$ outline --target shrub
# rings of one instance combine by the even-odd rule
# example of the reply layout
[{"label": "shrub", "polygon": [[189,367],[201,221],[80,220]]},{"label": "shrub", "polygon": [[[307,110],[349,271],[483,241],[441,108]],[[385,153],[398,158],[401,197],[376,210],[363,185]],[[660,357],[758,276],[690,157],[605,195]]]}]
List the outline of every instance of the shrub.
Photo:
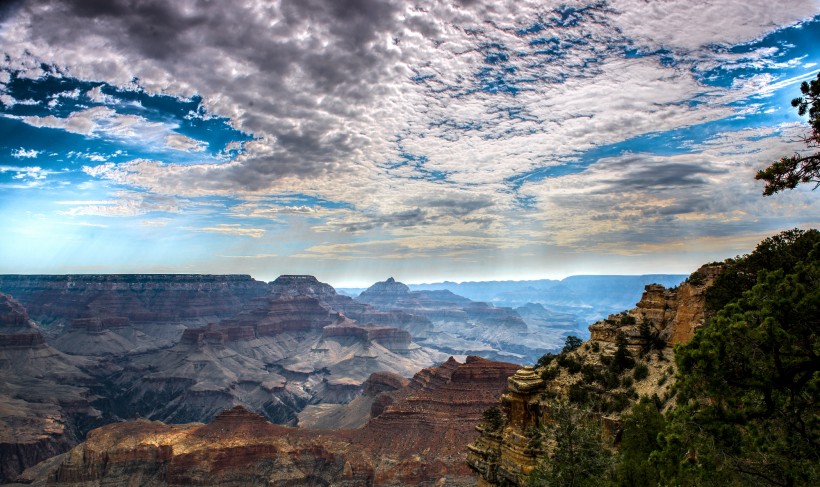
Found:
[{"label": "shrub", "polygon": [[554,380],[559,374],[559,369],[556,367],[547,367],[541,370],[541,378],[546,381]]},{"label": "shrub", "polygon": [[614,372],[619,373],[624,370],[631,369],[634,365],[635,362],[627,348],[627,339],[623,334],[619,334],[616,339],[617,348],[609,368]]},{"label": "shrub", "polygon": [[566,336],[565,344],[563,348],[561,353],[564,354],[569,353],[578,349],[584,343],[579,337],[572,335]]},{"label": "shrub", "polygon": [[568,397],[570,402],[578,404],[586,404],[589,400],[589,393],[580,383],[575,383],[570,386],[569,391]]},{"label": "shrub", "polygon": [[573,357],[566,355],[560,355],[557,360],[558,365],[562,367],[567,369],[570,374],[574,374],[580,372],[582,367],[581,363]]},{"label": "shrub", "polygon": [[649,374],[649,370],[646,364],[640,361],[634,368],[633,372],[633,376],[636,381],[641,381],[647,378]]},{"label": "shrub", "polygon": [[485,426],[487,430],[495,432],[500,430],[503,426],[505,419],[503,414],[498,407],[494,406],[483,412],[483,419]]}]

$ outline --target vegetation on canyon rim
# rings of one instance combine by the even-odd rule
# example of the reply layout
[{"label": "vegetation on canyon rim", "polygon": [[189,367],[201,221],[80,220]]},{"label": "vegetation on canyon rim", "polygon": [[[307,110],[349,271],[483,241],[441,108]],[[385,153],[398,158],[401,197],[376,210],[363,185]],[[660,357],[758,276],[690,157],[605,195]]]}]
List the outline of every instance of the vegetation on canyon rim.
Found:
[{"label": "vegetation on canyon rim", "polygon": [[[677,382],[670,397],[642,397],[622,419],[622,437],[617,450],[604,445],[594,414],[622,410],[627,403],[615,404],[622,394],[615,394],[611,404],[595,400],[596,395],[570,391],[568,402],[555,398],[554,423],[534,434],[538,442],[553,446],[531,477],[531,485],[568,486],[601,485],[633,486],[656,485],[703,486],[760,484],[778,486],[814,485],[820,475],[820,346],[816,340],[820,322],[820,231],[791,230],[763,240],[751,254],[726,260],[723,275],[707,290],[707,308],[713,316],[690,342],[676,347]],[[606,370],[598,374],[580,370],[586,383],[611,391],[646,377],[638,371],[642,357],[634,357],[621,345]],[[571,346],[557,356],[547,355],[538,364],[543,366],[555,360],[562,367],[572,369],[574,364],[565,358]]]},{"label": "vegetation on canyon rim", "polygon": [[[555,378],[557,370],[547,366],[554,361],[572,373],[582,372],[584,384],[606,390],[613,403],[597,399],[583,387],[570,388],[568,400],[554,397],[553,422],[532,433],[539,446],[549,444],[549,450],[530,477],[531,486],[625,486],[670,485],[683,486],[766,485],[779,486],[816,485],[820,476],[820,345],[816,339],[820,324],[820,231],[794,229],[763,240],[752,253],[724,261],[721,273],[706,292],[706,310],[711,318],[695,334],[692,340],[675,348],[676,382],[669,397],[641,397],[621,420],[621,437],[617,448],[611,448],[603,441],[596,414],[625,410],[632,381],[645,379],[643,362],[634,362],[621,334],[616,352],[603,371],[584,370],[567,355],[581,345],[570,339],[559,355],[547,354],[536,363],[546,381]],[[803,156],[797,154],[779,159],[754,177],[765,182],[765,197],[810,181],[820,186],[820,153]],[[809,148],[820,147],[820,72],[817,79],[801,83],[802,96],[791,101],[800,116],[809,115],[810,134],[804,139]],[[687,281],[701,283],[704,276],[694,272]],[[642,351],[641,358],[651,351],[652,339]],[[619,387],[626,388],[626,394],[617,393]]]}]

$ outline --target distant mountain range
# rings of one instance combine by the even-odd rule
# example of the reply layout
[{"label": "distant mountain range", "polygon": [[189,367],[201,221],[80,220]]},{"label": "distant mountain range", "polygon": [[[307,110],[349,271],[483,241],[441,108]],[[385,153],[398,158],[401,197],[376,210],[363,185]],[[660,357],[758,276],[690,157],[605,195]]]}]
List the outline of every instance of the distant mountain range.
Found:
[{"label": "distant mountain range", "polygon": [[[449,281],[425,284],[411,284],[407,287],[412,291],[446,290],[474,301],[486,302],[496,306],[518,308],[531,303],[539,304],[551,311],[572,314],[584,327],[611,314],[634,307],[640,298],[645,286],[649,284],[660,284],[666,287],[673,287],[679,284],[688,276],[684,274],[646,274],[644,275],[583,275],[571,276],[561,280],[485,281],[474,281],[458,283]],[[338,292],[355,297],[365,290],[360,288],[340,288]],[[583,329],[580,334],[588,336]]]}]

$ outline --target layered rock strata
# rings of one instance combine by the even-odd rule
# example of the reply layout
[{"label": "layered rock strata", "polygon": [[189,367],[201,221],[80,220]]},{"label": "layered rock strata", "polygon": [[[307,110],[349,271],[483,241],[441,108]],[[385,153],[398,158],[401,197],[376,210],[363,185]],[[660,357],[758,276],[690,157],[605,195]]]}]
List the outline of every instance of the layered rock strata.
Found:
[{"label": "layered rock strata", "polygon": [[[567,354],[570,360],[578,364],[576,372],[561,368],[554,361],[544,369],[522,368],[509,378],[507,390],[499,402],[502,417],[498,424],[481,423],[478,428],[480,436],[468,446],[468,466],[480,476],[478,485],[525,486],[539,459],[548,454],[548,446],[534,446],[531,433],[552,421],[551,413],[556,397],[566,400],[573,389],[582,394],[598,395],[601,399],[637,397],[641,395],[665,397],[672,384],[675,371],[673,345],[687,342],[706,319],[705,292],[722,270],[720,265],[707,265],[695,272],[698,279],[685,282],[671,290],[658,285],[647,285],[641,299],[633,309],[590,325],[591,339],[580,348]],[[594,371],[605,371],[605,359],[613,360],[619,336],[626,338],[626,348],[647,366],[647,376],[639,380],[630,378],[628,388],[621,381],[612,390],[587,383],[579,372],[583,365]],[[602,429],[602,434],[611,441],[617,441],[620,425],[620,414],[629,410],[628,405],[607,413],[598,413],[596,418]],[[541,379],[542,372],[548,380]]]},{"label": "layered rock strata", "polygon": [[246,275],[131,274],[117,275],[0,275],[0,291],[11,295],[23,304],[38,322],[53,325],[68,325],[75,319],[93,318],[126,317],[132,322],[159,322],[204,321],[230,317],[240,311],[248,301],[269,292],[269,286]]},{"label": "layered rock strata", "polygon": [[87,370],[95,368],[95,363],[82,358],[68,356],[49,346],[23,306],[8,295],[0,293],[0,483],[14,479],[24,469],[74,446],[89,427],[99,424],[101,413],[93,408],[90,403],[94,399],[88,388],[92,381]]},{"label": "layered rock strata", "polygon": [[208,421],[221,410],[239,403],[277,423],[294,423],[298,413],[308,404],[349,402],[360,393],[362,385],[372,372],[387,371],[410,377],[417,370],[442,359],[441,354],[423,349],[414,343],[406,330],[357,324],[318,298],[332,292],[332,288],[310,279],[298,279],[308,287],[299,291],[315,293],[306,295],[280,290],[256,299],[235,317],[206,327],[185,329],[179,343],[170,348],[134,355],[122,362],[123,370],[111,379],[111,390],[120,391],[111,401],[120,417],[131,418],[136,414],[168,422]]},{"label": "layered rock strata", "polygon": [[669,345],[688,342],[692,337],[696,329],[703,325],[706,319],[705,302],[705,292],[722,270],[722,266],[717,264],[703,266],[694,273],[701,277],[697,283],[684,282],[676,288],[668,289],[656,284],[647,285],[641,299],[634,308],[624,313],[610,316],[606,319],[590,325],[591,340],[610,347],[614,346],[617,337],[620,333],[625,336],[632,352],[636,352],[646,344],[647,336],[641,334],[641,325],[652,334],[657,334],[659,338]]},{"label": "layered rock strata", "polygon": [[562,336],[560,331],[555,335],[541,334],[529,329],[526,323],[516,311],[510,308],[498,307],[482,302],[475,302],[446,290],[410,291],[407,285],[390,278],[372,286],[360,294],[355,300],[369,304],[383,311],[402,311],[429,319],[433,324],[433,329],[424,335],[421,344],[452,354],[471,354],[493,359],[516,359],[523,362],[537,359],[545,350],[554,348],[558,339]]},{"label": "layered rock strata", "polygon": [[[474,485],[475,479],[465,465],[464,442],[475,438],[475,425],[486,407],[495,402],[507,379],[517,366],[470,357],[464,365],[451,360],[439,366],[419,372],[408,385],[395,389],[402,381],[387,374],[373,380],[370,385],[381,392],[376,396],[391,395],[394,400],[362,429],[333,431],[297,429],[274,425],[242,408],[233,408],[220,414],[208,425],[197,424],[169,425],[143,420],[112,424],[91,432],[87,441],[65,456],[59,466],[44,474],[53,486],[82,485],[87,487],[107,485],[212,485],[216,486],[325,485],[356,486],[385,485]],[[41,480],[29,473],[29,479]]]}]

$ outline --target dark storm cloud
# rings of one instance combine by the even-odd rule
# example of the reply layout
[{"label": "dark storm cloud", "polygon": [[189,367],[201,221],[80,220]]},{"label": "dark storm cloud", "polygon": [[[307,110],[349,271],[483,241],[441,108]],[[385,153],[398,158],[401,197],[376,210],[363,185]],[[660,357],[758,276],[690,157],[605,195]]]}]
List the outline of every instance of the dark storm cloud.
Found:
[{"label": "dark storm cloud", "polygon": [[[603,182],[610,185],[604,192],[609,192],[619,189],[626,192],[639,191],[648,191],[673,188],[682,188],[708,185],[708,180],[703,176],[722,174],[727,173],[725,169],[710,168],[706,163],[701,162],[685,163],[680,162],[660,164],[646,164],[639,158],[627,158],[622,160],[624,172]],[[634,169],[626,169],[630,167]]]},{"label": "dark storm cloud", "polygon": [[492,198],[485,197],[474,197],[466,196],[455,197],[432,199],[424,201],[424,207],[437,208],[439,212],[452,217],[461,218],[479,210],[493,206]]},{"label": "dark storm cloud", "polygon": [[375,216],[368,219],[346,224],[344,228],[345,232],[355,233],[379,228],[398,227],[413,227],[432,223],[435,220],[429,216],[427,212],[419,208],[415,209]]}]

